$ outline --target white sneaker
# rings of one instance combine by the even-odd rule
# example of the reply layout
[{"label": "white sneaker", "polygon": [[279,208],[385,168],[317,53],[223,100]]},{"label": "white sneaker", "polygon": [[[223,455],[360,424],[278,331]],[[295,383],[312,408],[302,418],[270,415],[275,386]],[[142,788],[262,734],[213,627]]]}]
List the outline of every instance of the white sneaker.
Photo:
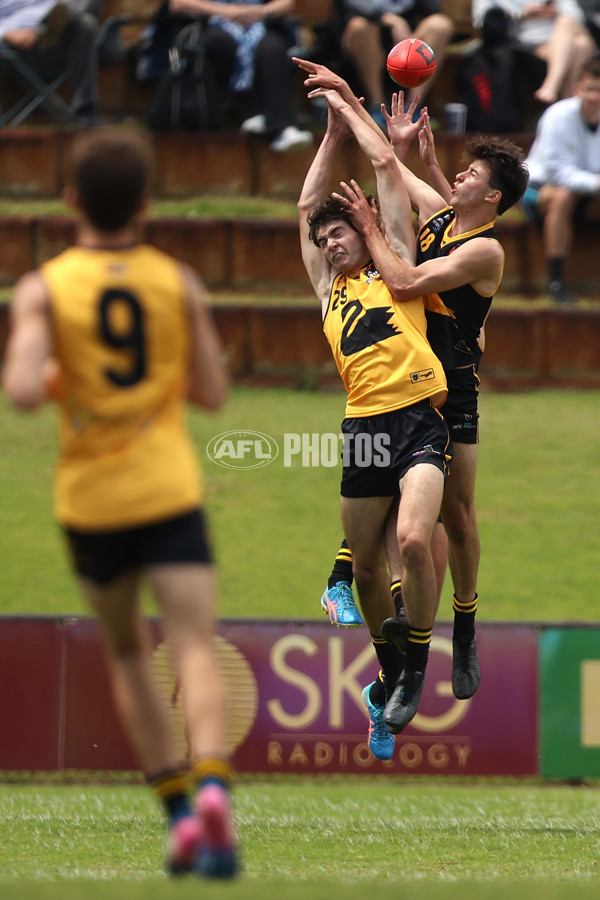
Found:
[{"label": "white sneaker", "polygon": [[266,131],[266,117],[262,114],[258,114],[247,119],[241,124],[240,129],[241,132],[253,134],[264,134]]},{"label": "white sneaker", "polygon": [[313,134],[309,131],[303,131],[292,125],[285,128],[270,144],[270,149],[276,152],[286,152],[292,150],[306,148],[312,145],[313,141]]}]

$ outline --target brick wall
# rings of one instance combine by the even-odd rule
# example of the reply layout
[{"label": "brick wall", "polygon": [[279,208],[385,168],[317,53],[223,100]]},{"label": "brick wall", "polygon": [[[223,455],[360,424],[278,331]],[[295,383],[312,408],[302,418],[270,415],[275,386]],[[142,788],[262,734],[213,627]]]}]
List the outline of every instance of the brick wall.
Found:
[{"label": "brick wall", "polygon": [[[487,342],[481,370],[483,387],[499,390],[517,390],[543,387],[600,388],[600,309],[560,309],[516,310],[495,308],[491,312],[486,330]],[[320,311],[315,300],[315,306],[306,308],[221,306],[214,308],[215,321],[224,343],[231,373],[235,380],[257,384],[342,388],[322,329]],[[8,304],[0,304],[0,361],[3,355],[8,325]]]}]

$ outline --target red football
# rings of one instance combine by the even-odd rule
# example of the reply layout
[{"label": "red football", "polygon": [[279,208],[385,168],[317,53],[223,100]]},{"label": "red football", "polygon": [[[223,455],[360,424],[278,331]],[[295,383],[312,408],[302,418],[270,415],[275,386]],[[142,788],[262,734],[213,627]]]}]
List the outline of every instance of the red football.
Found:
[{"label": "red football", "polygon": [[399,85],[405,88],[416,87],[429,79],[435,71],[437,63],[434,52],[429,45],[419,39],[411,38],[400,42],[393,47],[387,57],[387,70],[392,79]]}]

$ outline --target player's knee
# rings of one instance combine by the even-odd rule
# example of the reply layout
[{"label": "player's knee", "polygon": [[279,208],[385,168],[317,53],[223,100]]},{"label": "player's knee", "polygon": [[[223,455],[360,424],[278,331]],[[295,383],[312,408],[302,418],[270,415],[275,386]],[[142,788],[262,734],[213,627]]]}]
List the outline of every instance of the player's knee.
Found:
[{"label": "player's knee", "polygon": [[353,573],[358,592],[363,593],[370,590],[377,582],[380,575],[380,568],[376,565],[372,565],[367,561],[356,560],[354,557],[353,562]]},{"label": "player's knee", "polygon": [[352,43],[365,37],[372,29],[372,23],[362,16],[355,16],[350,19],[345,28],[343,37],[344,43]]},{"label": "player's knee", "polygon": [[404,568],[415,570],[420,569],[424,566],[431,555],[431,541],[419,532],[414,531],[410,531],[405,534],[399,536],[399,546],[401,558]]},{"label": "player's knee", "polygon": [[574,210],[576,201],[576,196],[569,188],[562,186],[555,186],[549,201],[551,207],[562,215],[568,216],[572,214]]},{"label": "player's knee", "polygon": [[444,514],[444,524],[449,540],[456,544],[465,544],[469,542],[477,531],[475,512],[474,508],[465,506],[460,506],[452,511],[449,515]]},{"label": "player's knee", "polygon": [[582,60],[586,60],[594,54],[596,47],[593,39],[590,34],[582,30],[575,35],[572,39],[571,50],[571,59],[573,62],[573,66],[578,72],[582,64]]},{"label": "player's knee", "polygon": [[454,27],[452,22],[446,14],[438,13],[429,17],[427,25],[428,27],[427,35],[429,40],[440,45],[445,46],[450,40],[454,31]]}]

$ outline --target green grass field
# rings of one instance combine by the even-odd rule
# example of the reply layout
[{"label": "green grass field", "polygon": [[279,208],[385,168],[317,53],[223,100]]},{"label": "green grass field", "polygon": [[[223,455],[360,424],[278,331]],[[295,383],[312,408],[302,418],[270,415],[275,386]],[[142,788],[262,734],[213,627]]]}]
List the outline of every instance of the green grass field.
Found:
[{"label": "green grass field", "polygon": [[242,783],[236,788],[235,803],[243,855],[243,873],[235,884],[200,885],[192,878],[170,883],[162,873],[164,837],[161,815],[145,787],[0,786],[0,893],[3,898],[111,898],[151,898],[155,897],[296,898],[303,900],[328,897],[336,888],[349,898],[365,898],[370,890],[382,898],[498,898],[510,891],[513,900],[592,897],[599,880],[600,796],[594,788],[486,783],[421,783],[385,778],[341,778]]},{"label": "green grass field", "polygon": [[[163,875],[164,832],[160,809],[144,786],[30,784],[0,784],[0,899],[5,900],[146,900],[195,897],[255,900],[327,900],[336,889],[348,900],[362,900],[370,892],[380,900],[505,900],[587,900],[598,895],[600,870],[600,794],[595,784],[577,786],[526,782],[429,780],[340,776],[328,779],[243,779],[236,789],[235,802],[244,855],[244,872],[235,884],[200,884],[194,879],[172,882]],[[594,392],[483,393],[478,503],[483,550],[480,584],[482,620],[597,620],[597,523],[600,489],[594,473],[600,442],[599,394]],[[278,618],[317,617],[319,598],[341,536],[338,509],[339,469],[285,466],[280,458],[268,467],[252,471],[222,469],[205,459],[208,503],[221,575],[222,615]],[[1,614],[83,614],[51,513],[51,478],[55,449],[55,424],[51,408],[32,415],[14,413],[2,398],[0,408],[0,557],[2,561]],[[237,388],[224,412],[212,417],[191,413],[190,422],[200,455],[211,437],[232,429],[263,431],[282,444],[285,432],[337,432],[344,405],[343,395]],[[441,618],[449,618],[451,587],[446,584]]]},{"label": "green grass field", "polygon": [[[551,391],[516,394],[481,393],[482,422],[477,498],[482,544],[479,615],[482,620],[597,620],[597,536],[600,483],[594,475],[600,443],[599,392]],[[319,599],[342,536],[339,515],[339,468],[304,467],[295,459],[285,468],[282,455],[270,466],[256,470],[224,469],[205,458],[205,447],[211,438],[225,431],[247,429],[267,433],[283,447],[284,433],[337,433],[344,409],[343,394],[236,388],[224,410],[214,417],[191,412],[190,422],[206,472],[208,505],[221,576],[221,612],[223,616],[302,618],[319,616]],[[4,561],[0,592],[0,612],[15,614],[76,614],[84,612],[67,566],[61,536],[53,521],[51,507],[51,479],[55,448],[54,412],[49,407],[32,415],[14,412],[0,399],[0,558]],[[451,586],[447,580],[439,618],[449,618]]]}]

